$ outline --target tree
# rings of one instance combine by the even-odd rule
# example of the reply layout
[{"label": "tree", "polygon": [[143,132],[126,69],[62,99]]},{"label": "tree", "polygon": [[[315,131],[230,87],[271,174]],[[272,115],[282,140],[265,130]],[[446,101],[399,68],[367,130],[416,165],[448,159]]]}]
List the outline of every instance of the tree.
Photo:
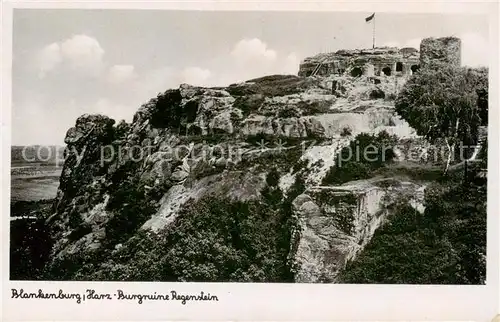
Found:
[{"label": "tree", "polygon": [[458,143],[468,144],[476,139],[478,127],[486,121],[481,119],[482,113],[479,107],[481,100],[484,100],[484,95],[480,95],[481,91],[487,90],[488,74],[486,69],[474,69],[434,63],[416,73],[405,85],[396,100],[396,111],[401,116],[421,135],[427,138],[432,143],[439,139],[443,139],[446,143],[448,155],[444,171],[446,175]]}]

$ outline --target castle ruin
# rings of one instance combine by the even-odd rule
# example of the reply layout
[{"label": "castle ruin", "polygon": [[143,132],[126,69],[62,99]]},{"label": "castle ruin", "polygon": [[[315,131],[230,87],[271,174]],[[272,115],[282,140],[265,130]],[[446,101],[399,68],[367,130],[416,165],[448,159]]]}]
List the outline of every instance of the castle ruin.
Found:
[{"label": "castle ruin", "polygon": [[399,49],[395,47],[381,47],[369,49],[340,50],[333,53],[323,53],[310,57],[304,59],[299,68],[298,76],[314,76],[343,75],[355,77],[366,76],[409,76],[416,72],[420,67],[425,65],[432,61],[438,61],[455,65],[460,67],[461,61],[461,42],[459,38],[453,37],[444,37],[442,38],[427,38],[423,39],[420,45],[420,50],[409,47]]}]

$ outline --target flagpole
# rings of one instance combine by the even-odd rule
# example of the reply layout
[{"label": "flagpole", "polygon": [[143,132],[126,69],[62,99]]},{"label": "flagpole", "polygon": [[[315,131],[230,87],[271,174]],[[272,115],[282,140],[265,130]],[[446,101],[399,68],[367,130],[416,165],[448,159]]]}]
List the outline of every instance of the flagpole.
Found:
[{"label": "flagpole", "polygon": [[375,26],[376,18],[374,15],[373,20],[373,40],[372,47],[374,50],[375,46]]}]

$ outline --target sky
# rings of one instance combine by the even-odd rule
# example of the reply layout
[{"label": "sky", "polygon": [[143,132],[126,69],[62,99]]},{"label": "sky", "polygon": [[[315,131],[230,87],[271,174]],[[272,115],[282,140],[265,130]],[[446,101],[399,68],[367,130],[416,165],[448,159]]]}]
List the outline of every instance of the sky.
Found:
[{"label": "sky", "polygon": [[[151,98],[170,88],[176,88],[182,83],[205,86],[220,86],[272,74],[297,74],[300,61],[315,54],[343,49],[370,48],[372,44],[372,24],[363,20],[372,12],[254,12],[149,10],[15,9],[13,21],[12,76],[12,145],[51,144],[62,144],[67,130],[74,125],[77,117],[85,113],[100,113],[118,120],[131,121],[136,110]],[[486,66],[488,61],[488,16],[476,14],[410,14],[376,13],[376,46],[419,47],[420,40],[425,37],[456,36],[462,38],[462,64],[470,66]]]}]

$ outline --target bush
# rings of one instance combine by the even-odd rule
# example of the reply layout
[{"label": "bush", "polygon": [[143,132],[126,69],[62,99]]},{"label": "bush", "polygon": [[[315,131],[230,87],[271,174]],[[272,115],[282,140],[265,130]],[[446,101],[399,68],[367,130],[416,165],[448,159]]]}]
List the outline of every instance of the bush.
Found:
[{"label": "bush", "polygon": [[283,229],[281,214],[256,203],[229,203],[223,200],[206,199],[191,208],[190,206],[176,223],[168,237],[168,243],[173,246],[166,255],[167,271],[169,276],[175,276],[177,280],[208,281],[251,281],[274,282],[286,279],[286,261],[287,249],[281,249],[279,241],[280,233]]},{"label": "bush", "polygon": [[262,133],[259,133],[254,135],[249,135],[245,137],[245,142],[256,146],[261,147],[262,144],[266,144],[266,147],[271,148],[276,147],[280,142],[285,147],[289,147],[298,145],[302,142],[302,138],[298,138],[283,136],[279,136]]},{"label": "bush", "polygon": [[116,190],[110,199],[107,206],[107,210],[114,212],[113,216],[106,225],[106,243],[110,246],[125,241],[132,236],[143,223],[155,212],[156,208],[151,201],[146,198],[144,188],[140,186],[134,180],[133,182],[124,184]]},{"label": "bush", "polygon": [[130,129],[130,124],[128,124],[125,120],[121,120],[115,127],[114,138],[117,139],[121,139],[126,138],[126,136],[128,132]]},{"label": "bush", "polygon": [[276,168],[272,168],[270,172],[268,173],[266,178],[266,182],[268,186],[274,187],[278,186],[280,178],[280,175],[277,169]]},{"label": "bush", "polygon": [[304,169],[308,166],[309,162],[309,160],[305,158],[304,159],[300,159],[300,158],[293,164],[292,169],[292,173],[295,173],[300,171]]},{"label": "bush", "polygon": [[378,88],[376,89],[371,91],[369,97],[371,99],[384,99],[385,97],[385,92],[382,90]]},{"label": "bush", "polygon": [[277,114],[277,117],[280,118],[287,118],[300,117],[300,113],[298,110],[291,108],[285,108],[287,107],[280,109]]},{"label": "bush", "polygon": [[68,215],[68,224],[70,228],[74,229],[80,226],[83,222],[81,215],[78,211],[74,210],[72,210]]},{"label": "bush", "polygon": [[112,212],[113,216],[106,225],[106,246],[111,246],[124,241],[131,237],[137,230],[156,210],[156,202],[163,195],[162,190],[152,190],[150,194],[146,194],[144,186],[140,184],[139,179],[135,174],[140,164],[139,162],[129,161],[116,171],[112,175],[109,179],[111,184],[107,193],[111,196],[105,210]]},{"label": "bush", "polygon": [[350,135],[352,134],[352,130],[351,128],[346,126],[346,127],[343,128],[341,133],[341,137],[351,136]]},{"label": "bush", "polygon": [[42,272],[45,265],[49,259],[53,243],[50,237],[50,233],[49,228],[45,225],[44,220],[19,219],[10,222],[10,267],[9,271],[11,280],[38,280],[42,279]]},{"label": "bush", "polygon": [[465,67],[458,67],[435,62],[421,69],[408,80],[399,94],[395,103],[395,110],[403,118],[416,130],[419,135],[423,136],[432,143],[439,139],[447,139],[448,155],[448,160],[445,165],[444,173],[448,172],[455,148],[461,143],[467,145],[475,140],[479,126],[486,123],[488,76],[487,69],[473,69]]}]

